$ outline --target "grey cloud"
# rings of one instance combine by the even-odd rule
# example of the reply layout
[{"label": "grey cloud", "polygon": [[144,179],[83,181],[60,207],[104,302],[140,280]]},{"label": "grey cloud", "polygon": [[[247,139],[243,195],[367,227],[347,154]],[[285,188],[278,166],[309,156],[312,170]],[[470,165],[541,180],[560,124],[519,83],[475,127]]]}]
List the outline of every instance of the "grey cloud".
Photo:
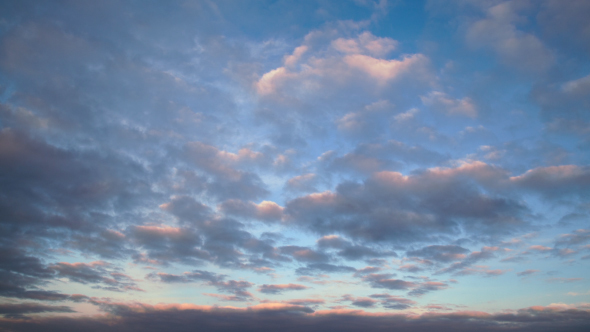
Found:
[{"label": "grey cloud", "polygon": [[254,202],[249,202],[233,199],[225,201],[218,206],[220,210],[227,215],[229,215],[268,222],[276,222],[281,220],[283,216],[283,208],[274,202],[264,201],[259,204],[255,204]]},{"label": "grey cloud", "polygon": [[472,252],[466,257],[462,260],[454,263],[449,266],[442,269],[436,272],[437,274],[450,273],[456,273],[460,274],[463,269],[467,268],[476,263],[481,261],[490,259],[496,256],[494,253],[496,248],[483,247],[481,251]]},{"label": "grey cloud", "polygon": [[516,275],[520,277],[532,275],[538,272],[539,272],[539,270],[529,269],[527,270],[526,270],[516,273]]},{"label": "grey cloud", "polygon": [[348,295],[344,295],[341,301],[350,301],[353,306],[365,308],[370,308],[375,306],[375,305],[378,301],[365,297],[355,297]]},{"label": "grey cloud", "polygon": [[355,272],[354,276],[357,277],[372,273],[378,272],[382,270],[380,267],[368,266],[367,267],[360,269],[359,269]]},{"label": "grey cloud", "polygon": [[391,295],[386,293],[382,293],[380,294],[373,294],[369,297],[380,300],[381,305],[385,308],[389,309],[398,310],[402,310],[410,308],[417,303],[412,300],[396,296]]},{"label": "grey cloud", "polygon": [[320,299],[295,299],[291,300],[288,300],[287,303],[297,305],[301,305],[305,306],[312,305],[318,305],[323,304],[326,302],[324,300]]},{"label": "grey cloud", "polygon": [[527,226],[523,216],[529,209],[521,203],[511,198],[488,194],[476,185],[478,182],[490,187],[500,179],[506,179],[504,171],[478,162],[472,164],[450,169],[435,169],[407,176],[394,172],[378,172],[362,183],[343,182],[332,192],[317,193],[297,198],[287,203],[285,213],[293,225],[306,228],[322,235],[340,233],[356,240],[381,242],[392,241],[397,244],[428,241],[432,241],[443,236],[451,236],[463,229],[473,235],[501,236]]},{"label": "grey cloud", "polygon": [[[55,270],[45,265],[39,258],[28,255],[20,249],[16,249],[12,243],[13,246],[0,248],[0,296],[45,301],[62,301],[68,299],[69,295],[54,291],[46,290],[40,288],[43,286],[56,275]],[[4,241],[6,245],[10,245],[9,241]]]},{"label": "grey cloud", "polygon": [[579,229],[570,234],[563,234],[559,237],[557,239],[555,243],[556,246],[570,246],[583,244],[590,241],[590,230],[586,229]]},{"label": "grey cloud", "polygon": [[418,250],[411,251],[407,252],[407,256],[414,256],[432,260],[440,262],[449,262],[465,258],[467,253],[469,253],[469,250],[459,246],[455,245],[431,245]]},{"label": "grey cloud", "polygon": [[413,296],[421,296],[429,292],[446,289],[450,286],[447,284],[442,282],[428,281],[427,281],[422,283],[417,287],[411,290],[408,294],[408,295]]},{"label": "grey cloud", "polygon": [[518,29],[516,24],[522,12],[526,7],[517,2],[509,2],[507,1],[495,4],[487,4],[480,7],[488,7],[484,9],[486,17],[482,19],[476,20],[472,23],[467,25],[465,30],[466,34],[466,41],[471,47],[489,49],[493,50],[502,62],[519,70],[526,71],[535,72],[547,70],[553,64],[555,60],[553,52],[535,35]]},{"label": "grey cloud", "polygon": [[309,264],[305,267],[299,268],[296,271],[297,274],[302,275],[313,275],[317,274],[321,272],[332,273],[339,273],[354,272],[357,270],[354,268],[349,266],[337,265],[326,263],[312,263],[314,264]]},{"label": "grey cloud", "polygon": [[407,290],[416,286],[416,283],[392,278],[395,275],[389,274],[369,274],[362,277],[362,280],[369,283],[373,288],[382,288],[394,290]]},{"label": "grey cloud", "polygon": [[52,269],[47,267],[39,258],[27,255],[19,249],[12,247],[0,247],[0,270],[15,272],[29,276],[39,278],[49,278],[53,277],[55,273]]},{"label": "grey cloud", "polygon": [[203,282],[207,285],[215,287],[221,292],[230,293],[235,296],[230,299],[233,301],[246,301],[252,298],[252,294],[246,290],[254,285],[254,284],[247,281],[243,281],[231,280],[225,281],[226,277],[227,276],[201,270],[195,270],[191,272],[186,272],[181,275],[176,275],[164,273],[152,273],[145,276],[149,279],[169,283],[178,283]]},{"label": "grey cloud", "polygon": [[348,260],[355,260],[368,259],[382,257],[397,257],[396,253],[392,251],[384,251],[376,250],[370,247],[361,245],[353,244],[349,241],[334,235],[321,237],[317,242],[318,247],[323,248],[330,248],[339,249],[336,254]]},{"label": "grey cloud", "polygon": [[[437,122],[436,114],[407,110],[420,104],[421,96],[430,96],[434,106],[448,101],[446,111],[470,114],[470,106],[486,104],[477,97],[478,79],[455,84],[451,65],[436,69],[445,59],[432,57],[447,53],[444,45],[420,44],[426,54],[416,54],[412,43],[377,37],[368,31],[387,10],[379,3],[319,3],[254,2],[202,1],[165,3],[103,2],[46,2],[25,0],[0,4],[0,214],[0,294],[6,298],[46,301],[88,300],[51,290],[56,277],[108,290],[137,290],[136,282],[115,267],[125,262],[181,268],[207,262],[239,273],[241,268],[263,273],[290,268],[298,274],[347,273],[384,288],[403,287],[405,281],[384,274],[376,268],[356,270],[347,261],[364,260],[386,265],[385,257],[396,257],[394,250],[441,263],[451,264],[444,272],[467,273],[488,256],[473,253],[462,261],[452,259],[466,253],[450,246],[428,247],[436,243],[451,243],[459,237],[493,242],[541,220],[527,194],[540,195],[547,201],[585,201],[590,186],[584,153],[578,153],[571,141],[556,143],[554,151],[579,165],[548,167],[557,163],[533,162],[539,167],[516,177],[500,158],[496,167],[472,161],[466,135],[456,140],[440,134],[459,131],[465,123]],[[513,82],[524,89],[535,86],[529,97],[540,106],[547,132],[532,139],[547,140],[566,131],[587,137],[588,76],[578,69],[588,54],[560,54],[565,48],[587,49],[584,15],[588,6],[578,1],[563,5],[549,1],[523,8],[516,2],[506,2],[492,8],[486,4],[469,4],[480,17],[458,15],[451,26],[470,27],[473,46],[493,49],[502,61],[523,68],[557,66],[545,78]],[[119,330],[161,328],[161,314],[180,330],[203,320],[203,329],[223,329],[221,316],[244,322],[244,330],[266,327],[267,317],[221,309],[212,312],[161,310],[154,307],[119,305],[107,323],[103,317],[65,318],[34,317],[38,325],[23,325],[22,329]],[[252,300],[251,283],[199,270],[183,274],[160,274],[152,277],[163,282],[199,282],[231,295],[231,300]],[[344,238],[318,241],[317,246],[257,235],[268,230],[290,234],[292,226],[312,237],[336,234]],[[557,241],[553,255],[574,257],[585,239],[584,233],[575,232]],[[485,89],[505,119],[513,99],[525,103],[526,91],[495,98],[503,90]],[[445,283],[413,279],[406,290],[414,296],[445,288]],[[472,71],[491,82],[501,75],[483,59]],[[311,309],[292,305],[289,310],[272,312],[286,320],[309,313]],[[79,257],[107,260],[114,265],[62,262]],[[537,18],[530,16],[530,31],[521,27],[520,13],[539,10]],[[342,153],[319,161],[312,159],[330,148]],[[0,329],[19,330],[18,323],[3,319]],[[342,326],[327,324],[333,317],[317,317],[327,330]],[[399,309],[410,303],[391,299],[388,308]],[[285,208],[261,199],[271,197],[278,202],[287,197]],[[402,271],[414,271],[425,266],[414,261]],[[496,125],[495,118],[479,119],[488,129]],[[444,86],[449,95],[427,94]],[[418,324],[398,318],[387,318],[400,324]],[[533,311],[515,314],[522,319],[535,315]],[[364,181],[354,180],[359,172],[370,177]],[[271,331],[283,325],[271,319]],[[401,129],[410,117],[421,118]],[[315,193],[317,189],[334,188],[333,192]],[[475,322],[462,321],[471,331]],[[527,117],[536,111],[524,106]],[[304,47],[292,53],[295,42]],[[531,167],[527,159],[518,168]],[[252,219],[274,224],[253,224]],[[459,319],[448,315],[440,321]],[[141,325],[143,316],[152,324]],[[379,49],[368,48],[367,40]],[[388,127],[393,118],[398,126]]]},{"label": "grey cloud", "polygon": [[147,275],[151,279],[157,277],[163,282],[169,283],[182,282],[207,281],[213,284],[220,282],[225,278],[225,276],[206,271],[199,270],[195,270],[191,272],[186,272],[182,275],[175,275],[163,273],[154,273]]},{"label": "grey cloud", "polygon": [[304,290],[308,288],[308,287],[303,285],[297,284],[263,284],[259,289],[260,293],[271,294],[279,294],[283,292],[283,291],[294,290]]},{"label": "grey cloud", "polygon": [[98,261],[90,263],[73,263],[59,262],[49,267],[56,271],[58,276],[68,278],[70,281],[85,284],[97,284],[99,288],[114,291],[130,291],[128,290],[143,291],[137,285],[132,278],[128,276],[110,264],[102,261]]},{"label": "grey cloud", "polygon": [[395,290],[409,290],[408,295],[411,296],[421,296],[429,292],[446,289],[450,286],[443,282],[434,281],[427,279],[421,282],[416,282],[399,279],[394,279],[395,275],[386,273],[382,274],[371,273],[360,277],[362,280],[370,284],[372,288],[377,288]]},{"label": "grey cloud", "polygon": [[106,229],[94,234],[87,235],[83,234],[74,234],[67,243],[68,247],[80,250],[80,251],[97,255],[103,258],[109,259],[127,257],[133,254],[135,250],[128,248],[129,244],[125,235],[121,232],[109,229]]},{"label": "grey cloud", "polygon": [[401,331],[471,331],[475,330],[488,332],[503,331],[508,323],[514,331],[522,332],[537,331],[546,332],[558,330],[567,331],[585,331],[590,321],[590,316],[587,310],[583,308],[538,307],[519,309],[512,313],[487,314],[463,312],[439,313],[430,313],[417,316],[393,315],[374,316],[349,313],[336,313],[321,315],[308,315],[314,311],[302,306],[286,306],[282,308],[268,309],[252,307],[248,310],[227,309],[222,307],[205,310],[198,308],[161,307],[145,305],[105,304],[100,307],[119,319],[106,321],[104,316],[72,318],[67,317],[35,318],[28,320],[3,320],[0,324],[1,328],[23,331],[36,331],[41,327],[46,331],[96,331],[108,329],[116,332],[139,328],[145,331],[161,331],[161,321],[165,319],[168,331],[188,331],[196,325],[206,330],[225,331],[234,331],[239,324],[241,331],[274,331],[278,328],[287,326],[298,330],[315,331],[356,331],[369,328],[374,331],[390,331],[392,326]]},{"label": "grey cloud", "polygon": [[590,167],[586,166],[567,165],[556,166],[532,169],[519,176],[510,178],[516,185],[529,190],[540,193],[546,197],[553,198],[564,196],[583,197],[590,192]]},{"label": "grey cloud", "polygon": [[545,38],[555,46],[573,56],[582,58],[587,57],[590,50],[590,26],[588,22],[585,18],[590,14],[590,5],[585,1],[572,1],[565,4],[560,1],[554,0],[544,1],[537,17],[537,21],[543,32]]},{"label": "grey cloud", "polygon": [[292,178],[288,180],[285,184],[286,189],[292,192],[313,192],[317,191],[316,187],[318,180],[317,174],[311,173],[306,173],[308,174],[299,175]]},{"label": "grey cloud", "polygon": [[51,306],[42,304],[34,303],[19,303],[15,304],[0,304],[0,314],[7,318],[19,318],[21,319],[26,317],[25,314],[31,314],[51,312],[69,312],[67,313],[75,312],[73,309],[67,306]]},{"label": "grey cloud", "polygon": [[326,263],[331,259],[327,254],[310,249],[310,248],[298,246],[283,246],[279,248],[280,252],[290,256],[297,260],[301,262],[316,263]]},{"label": "grey cloud", "polygon": [[0,271],[0,296],[27,299],[46,301],[62,301],[68,299],[69,295],[53,291],[43,290],[38,287],[43,285],[45,281],[37,278],[25,276],[17,273],[2,271]]},{"label": "grey cloud", "polygon": [[265,188],[264,184],[256,173],[242,171],[236,168],[237,164],[260,158],[258,154],[248,149],[243,155],[237,154],[230,154],[225,151],[221,151],[214,147],[200,142],[191,142],[186,145],[184,153],[186,158],[193,164],[204,171],[213,176],[213,180],[207,184],[207,190],[213,195],[221,198],[256,199],[263,197],[269,193]]},{"label": "grey cloud", "polygon": [[[193,229],[187,228],[159,227],[157,226],[134,226],[129,232],[131,237],[136,244],[147,252],[147,259],[153,260],[158,263],[165,265],[172,262],[181,261],[190,264],[198,264],[203,261],[210,258],[209,253],[199,248],[202,243],[201,237]],[[145,261],[144,255],[136,255],[135,259],[139,261]]]},{"label": "grey cloud", "polygon": [[[134,228],[134,232],[140,234],[144,233],[157,238],[159,242],[153,243],[140,237],[142,244],[155,259],[183,260],[197,265],[200,260],[208,260],[224,266],[243,266],[243,258],[256,260],[256,255],[262,255],[268,258],[274,258],[275,249],[269,244],[268,240],[259,240],[244,229],[244,224],[232,219],[215,216],[208,217],[201,212],[209,210],[203,204],[199,203],[192,197],[182,196],[184,197],[174,197],[171,202],[160,205],[163,209],[173,214],[181,224],[188,225],[184,228],[138,226]],[[239,251],[240,247],[253,255],[247,258]],[[162,258],[157,257],[162,254]]]},{"label": "grey cloud", "polygon": [[212,217],[212,211],[208,206],[201,203],[189,196],[174,196],[170,202],[161,205],[160,208],[171,213],[180,219],[179,220],[185,223],[197,224],[201,224],[208,219]]},{"label": "grey cloud", "polygon": [[590,99],[587,94],[590,90],[590,76],[578,77],[580,76],[569,76],[571,80],[565,81],[559,81],[536,85],[531,91],[531,97],[540,107],[542,111],[543,119],[548,122],[548,129],[551,131],[562,132],[569,129],[565,134],[572,134],[587,137],[587,129],[583,127],[590,119],[586,111],[590,105]]},{"label": "grey cloud", "polygon": [[360,144],[352,151],[340,157],[332,155],[328,158],[324,158],[322,161],[330,171],[351,171],[358,172],[362,174],[370,174],[377,171],[386,170],[399,169],[405,165],[416,165],[425,166],[443,163],[448,157],[420,146],[411,146],[399,141],[391,140],[381,144],[375,143],[371,144],[365,143]]}]

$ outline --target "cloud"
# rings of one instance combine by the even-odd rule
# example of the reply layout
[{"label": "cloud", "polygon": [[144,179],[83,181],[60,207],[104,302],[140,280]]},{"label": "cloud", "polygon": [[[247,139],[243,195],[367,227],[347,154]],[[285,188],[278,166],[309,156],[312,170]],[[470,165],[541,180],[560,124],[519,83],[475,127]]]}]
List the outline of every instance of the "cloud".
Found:
[{"label": "cloud", "polygon": [[[387,38],[379,38],[350,22],[339,22],[334,27],[327,26],[313,31],[306,35],[301,45],[295,46],[292,54],[286,56],[283,64],[270,70],[266,69],[252,85],[258,96],[256,115],[259,122],[272,131],[271,137],[273,144],[299,150],[311,142],[310,139],[325,137],[336,129],[352,138],[376,137],[387,132],[387,123],[379,120],[391,107],[388,101],[396,96],[404,96],[404,91],[423,90],[435,80],[430,59],[423,54],[417,53],[382,57],[392,50],[396,42]],[[375,95],[384,97],[377,101],[373,100]],[[365,101],[364,106],[359,107],[358,101]],[[319,123],[331,123],[325,126]],[[280,109],[289,111],[276,112]]]},{"label": "cloud", "polygon": [[547,279],[547,282],[554,283],[570,283],[577,282],[583,280],[583,278],[570,278],[558,277],[554,277],[556,278],[551,278]]},{"label": "cloud", "polygon": [[443,290],[449,288],[449,285],[443,282],[431,281],[427,281],[422,283],[417,287],[411,290],[408,294],[408,295],[413,296],[421,296],[429,292],[440,290]]},{"label": "cloud", "polygon": [[389,38],[380,38],[373,35],[370,32],[366,31],[359,35],[357,39],[351,39],[339,38],[331,42],[332,47],[341,52],[347,54],[366,54],[378,57],[383,57],[393,50],[398,46],[398,42]]},{"label": "cloud", "polygon": [[310,287],[298,284],[264,284],[258,289],[260,293],[271,294],[279,294],[285,291],[292,290],[304,290]]},{"label": "cloud", "polygon": [[283,246],[279,248],[280,252],[284,254],[288,255],[292,257],[296,260],[301,262],[318,263],[325,263],[329,261],[329,256],[324,253],[310,249],[310,248],[298,246]]},{"label": "cloud", "polygon": [[365,297],[356,297],[356,298],[349,295],[344,295],[341,301],[350,301],[353,306],[365,308],[369,308],[374,307],[376,303],[378,303],[379,302],[371,298]]},{"label": "cloud", "polygon": [[217,149],[216,147],[199,142],[190,142],[186,144],[183,152],[186,159],[194,165],[212,177],[212,181],[207,184],[206,188],[209,193],[222,199],[234,198],[241,199],[255,199],[264,196],[268,193],[264,184],[257,174],[250,172],[236,169],[242,165],[253,164],[259,163],[264,160],[264,156],[260,153],[244,148],[236,154]]},{"label": "cloud", "polygon": [[382,288],[394,290],[407,290],[411,288],[417,287],[416,283],[399,279],[395,279],[391,278],[395,275],[389,274],[376,274],[372,273],[362,277],[362,280],[369,283],[373,288]]},{"label": "cloud", "polygon": [[526,270],[516,273],[516,275],[520,277],[527,276],[535,274],[539,272],[539,270],[529,269],[527,270]]},{"label": "cloud", "polygon": [[315,187],[316,181],[317,183],[317,178],[316,174],[309,173],[307,174],[299,175],[294,177],[290,179],[286,182],[285,187],[289,190],[295,192],[313,192],[317,191]]},{"label": "cloud", "polygon": [[21,319],[27,317],[24,315],[29,314],[45,313],[54,312],[64,312],[68,313],[75,312],[73,309],[67,306],[51,306],[42,304],[34,303],[19,303],[17,304],[0,304],[0,314],[7,318],[17,318]]},{"label": "cloud", "polygon": [[404,175],[398,172],[384,171],[375,173],[362,183],[348,182],[340,183],[335,192],[329,191],[302,196],[287,202],[285,210],[286,220],[297,227],[302,227],[323,235],[342,234],[354,240],[382,242],[387,241],[398,241],[395,243],[413,243],[433,240],[439,236],[456,234],[460,229],[477,234],[506,234],[527,224],[523,219],[527,207],[509,197],[488,194],[473,184],[478,183],[483,187],[492,188],[508,180],[503,170],[480,162],[472,162],[453,168],[433,168],[418,174]]},{"label": "cloud", "polygon": [[442,262],[449,262],[459,260],[466,258],[466,254],[470,252],[468,249],[455,245],[432,245],[421,249],[407,252],[407,256],[414,256],[437,261]]},{"label": "cloud", "polygon": [[557,47],[563,52],[577,56],[583,56],[590,48],[590,27],[585,17],[590,11],[590,6],[584,1],[575,1],[564,5],[559,1],[551,0],[545,2],[537,16],[537,21],[545,37],[552,42],[552,46]]},{"label": "cloud", "polygon": [[401,60],[393,60],[377,59],[369,56],[358,54],[344,56],[343,61],[352,68],[358,69],[365,73],[370,77],[374,79],[380,84],[385,84],[416,71],[425,71],[424,68],[428,66],[429,62],[428,58],[421,54],[416,54],[403,57]]},{"label": "cloud", "polygon": [[526,8],[526,3],[511,1],[507,1],[497,4],[491,5],[484,9],[486,17],[470,23],[466,26],[465,41],[471,47],[476,48],[491,49],[503,63],[517,69],[532,72],[542,72],[546,70],[554,63],[555,59],[554,55],[548,47],[535,35],[518,29],[517,24],[524,19],[518,13]]},{"label": "cloud", "polygon": [[477,117],[477,110],[472,99],[468,97],[461,99],[455,99],[442,92],[436,91],[432,91],[427,95],[421,97],[423,104],[433,108],[448,115],[460,115],[472,118]]},{"label": "cloud", "polygon": [[12,272],[0,271],[1,282],[0,283],[0,295],[4,297],[8,297],[26,299],[45,301],[61,301],[69,299],[69,295],[54,291],[44,290],[39,287],[45,283],[45,280],[19,274]]},{"label": "cloud", "polygon": [[160,330],[159,322],[166,318],[168,331],[185,331],[187,326],[198,325],[207,330],[226,331],[233,330],[239,321],[241,330],[273,331],[279,326],[289,326],[310,331],[323,331],[331,329],[341,331],[353,331],[363,328],[369,328],[374,331],[387,331],[394,325],[398,331],[428,331],[434,329],[441,331],[467,331],[475,329],[485,331],[500,331],[508,324],[520,331],[550,331],[555,329],[570,330],[582,330],[587,326],[589,318],[588,310],[581,307],[562,305],[538,306],[521,309],[507,313],[490,314],[474,311],[461,311],[446,313],[428,313],[420,315],[386,314],[372,314],[359,310],[348,311],[340,310],[314,312],[307,307],[295,305],[275,303],[262,304],[244,309],[225,307],[197,306],[188,304],[182,305],[161,305],[153,306],[145,304],[102,303],[101,308],[113,316],[102,316],[71,318],[62,317],[38,318],[27,320],[1,320],[0,327],[32,332],[41,326],[46,330],[58,330],[65,331],[101,329],[109,326],[112,331],[124,331],[133,327],[148,331]]},{"label": "cloud", "polygon": [[577,135],[583,138],[587,138],[588,134],[587,124],[590,119],[585,111],[590,105],[590,99],[587,94],[590,90],[590,74],[582,77],[576,75],[568,78],[537,85],[531,92],[531,96],[536,103],[541,107],[543,118],[547,123],[547,129],[551,132],[569,135]]},{"label": "cloud", "polygon": [[[277,330],[291,325],[298,330],[394,329],[405,330],[490,330],[503,328],[564,330],[585,315],[586,306],[556,306],[509,311],[501,300],[496,306],[500,313],[458,312],[426,301],[438,291],[453,300],[466,285],[440,277],[467,276],[504,293],[501,275],[513,270],[517,278],[559,268],[562,278],[548,281],[548,289],[569,281],[586,284],[577,271],[587,261],[588,165],[589,84],[586,3],[545,1],[439,2],[393,4],[378,0],[238,3],[203,1],[165,3],[63,3],[26,0],[0,4],[0,290],[4,312],[0,330],[99,330],[162,329],[162,321],[171,331],[197,325],[206,330]],[[147,304],[184,294],[190,289],[212,306],[193,304]],[[527,259],[527,267],[516,270],[494,264]],[[533,231],[544,235],[537,243],[521,235]],[[257,298],[256,291],[278,299],[279,303]],[[376,289],[402,295],[374,294]],[[308,294],[310,298],[292,299],[296,294]],[[80,288],[84,295],[65,292]],[[431,309],[446,313],[421,314]],[[230,300],[238,307],[222,307]]]},{"label": "cloud", "polygon": [[[358,73],[369,78],[371,83],[378,85],[383,85],[402,78],[407,75],[416,74],[428,77],[429,59],[421,54],[404,55],[400,60],[394,59],[389,60],[380,58],[395,48],[397,42],[388,38],[379,38],[366,31],[359,34],[357,39],[350,39],[338,38],[331,41],[329,45],[321,50],[315,50],[319,56],[309,57],[312,47],[308,46],[316,40],[328,37],[332,32],[316,31],[306,35],[305,41],[309,45],[302,45],[296,48],[293,54],[285,58],[285,65],[269,71],[262,75],[255,85],[259,95],[264,96],[278,95],[284,98],[289,94],[288,86],[305,94],[310,92],[308,87],[319,87],[328,82],[332,82],[340,84],[347,83]],[[301,64],[303,54],[309,55],[306,64]],[[294,65],[299,62],[298,66]]]},{"label": "cloud", "polygon": [[550,198],[566,195],[571,196],[578,196],[587,194],[588,190],[588,184],[590,184],[590,168],[585,166],[569,165],[563,165],[561,166],[541,167],[530,170],[521,175],[510,177],[510,181],[519,187],[539,193]]},{"label": "cloud", "polygon": [[343,172],[350,171],[357,172],[361,174],[371,174],[378,171],[395,169],[403,167],[405,165],[434,165],[445,161],[447,157],[439,153],[432,151],[421,146],[410,146],[402,142],[394,140],[390,140],[382,144],[374,143],[370,144],[364,143],[360,144],[352,151],[341,156],[332,155],[326,156],[322,161],[330,171],[338,171]]},{"label": "cloud", "polygon": [[[245,225],[233,219],[210,215],[203,216],[204,205],[198,202],[191,196],[173,197],[171,202],[163,204],[161,208],[173,214],[180,223],[187,226],[181,228],[165,227],[168,231],[161,231],[157,226],[143,226],[135,227],[133,231],[142,245],[147,251],[148,257],[157,261],[180,261],[193,265],[202,263],[202,260],[211,261],[224,266],[233,266],[258,268],[272,263],[258,261],[260,254],[272,258],[282,258],[275,255],[276,250],[266,241],[258,239],[245,230]],[[271,216],[278,207],[271,203],[261,203],[256,210],[263,215],[270,210]],[[250,204],[231,201],[225,208],[234,210],[241,207],[252,208]],[[144,234],[155,237],[153,241],[142,241],[145,237],[139,235]],[[253,255],[248,258],[239,250],[245,250]]]},{"label": "cloud", "polygon": [[321,299],[313,299],[309,298],[311,299],[296,299],[288,300],[287,303],[295,305],[309,306],[310,305],[317,305],[324,304],[325,302],[325,300]]},{"label": "cloud", "polygon": [[39,258],[26,255],[23,251],[13,247],[0,247],[0,270],[11,271],[33,277],[44,278],[49,278],[54,275],[54,271],[46,266]]},{"label": "cloud", "polygon": [[402,310],[410,308],[417,303],[416,302],[408,299],[397,296],[393,296],[386,293],[379,294],[373,294],[369,297],[380,300],[381,305],[385,308],[389,309],[398,310]]},{"label": "cloud", "polygon": [[[141,248],[146,250],[147,256],[152,262],[165,265],[177,261],[182,261],[191,264],[198,264],[203,260],[210,258],[210,253],[198,248],[202,243],[201,237],[193,229],[165,226],[136,226],[130,229],[131,239]],[[136,256],[136,260],[141,261],[146,260],[141,256]]]},{"label": "cloud", "polygon": [[120,272],[109,263],[102,261],[96,261],[89,263],[74,263],[60,262],[50,266],[50,268],[56,271],[58,276],[68,278],[70,281],[85,284],[102,284],[102,286],[96,286],[106,290],[117,291],[125,291],[129,290],[144,291],[136,285],[132,278]]},{"label": "cloud", "polygon": [[[248,301],[254,296],[246,290],[254,285],[254,284],[247,281],[239,280],[231,280],[225,281],[226,277],[227,276],[201,270],[195,270],[191,272],[186,272],[181,275],[177,275],[164,273],[160,272],[147,274],[146,278],[167,283],[179,283],[202,282],[207,285],[215,287],[222,292],[234,294],[232,297],[227,297],[221,296],[224,300],[237,301]],[[211,295],[216,297],[218,295]]]},{"label": "cloud", "polygon": [[339,273],[354,272],[357,270],[351,266],[337,265],[326,263],[312,263],[304,267],[298,268],[296,271],[297,274],[302,275],[313,275],[317,274],[321,272],[330,273]]},{"label": "cloud", "polygon": [[251,202],[246,202],[234,199],[232,200],[228,200],[219,205],[219,209],[224,213],[228,215],[250,218],[263,221],[280,221],[282,218],[283,208],[276,203],[271,201],[263,201],[258,204]]},{"label": "cloud", "polygon": [[376,250],[368,246],[356,245],[336,235],[328,235],[317,240],[318,247],[323,248],[327,248],[338,249],[337,255],[349,260],[358,260],[392,256],[397,258],[397,254],[393,251],[386,251]]},{"label": "cloud", "polygon": [[590,241],[590,230],[586,229],[578,229],[573,232],[573,234],[563,234],[559,236],[555,243],[556,246],[569,246],[583,244]]}]

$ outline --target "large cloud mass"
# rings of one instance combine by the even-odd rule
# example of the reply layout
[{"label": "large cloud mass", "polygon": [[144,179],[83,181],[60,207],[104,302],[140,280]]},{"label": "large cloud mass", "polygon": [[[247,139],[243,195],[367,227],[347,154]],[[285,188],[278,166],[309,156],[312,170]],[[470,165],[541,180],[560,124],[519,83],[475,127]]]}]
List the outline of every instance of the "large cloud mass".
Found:
[{"label": "large cloud mass", "polygon": [[587,265],[590,261],[590,56],[590,7],[586,1],[374,1],[192,1],[174,2],[25,0],[0,3],[0,317],[0,331],[128,330],[259,330],[372,330],[513,331],[589,330]]}]

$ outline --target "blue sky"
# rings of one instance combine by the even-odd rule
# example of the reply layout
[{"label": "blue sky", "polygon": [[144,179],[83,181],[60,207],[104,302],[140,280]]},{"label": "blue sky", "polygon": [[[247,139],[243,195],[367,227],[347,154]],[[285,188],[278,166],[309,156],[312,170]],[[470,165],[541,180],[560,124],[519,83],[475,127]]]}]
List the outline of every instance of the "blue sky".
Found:
[{"label": "blue sky", "polygon": [[590,4],[586,1],[355,1],[4,1],[0,6],[0,289],[0,329],[29,331],[42,326],[47,330],[157,328],[156,321],[171,321],[170,330],[183,331],[198,323],[211,330],[274,330],[279,318],[292,329],[318,330],[395,327],[400,330],[502,330],[506,325],[519,331],[582,330],[590,325],[590,223]]}]

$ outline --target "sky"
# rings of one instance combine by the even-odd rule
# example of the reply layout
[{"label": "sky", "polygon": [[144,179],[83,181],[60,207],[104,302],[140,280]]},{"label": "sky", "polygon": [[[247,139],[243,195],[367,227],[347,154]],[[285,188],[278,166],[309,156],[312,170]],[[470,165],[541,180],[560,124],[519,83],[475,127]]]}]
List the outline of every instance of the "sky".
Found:
[{"label": "sky", "polygon": [[342,0],[50,1],[6,0],[0,2],[0,331],[225,331],[486,331],[587,331],[590,327],[590,16],[590,1],[580,0],[436,0],[430,1]]}]

